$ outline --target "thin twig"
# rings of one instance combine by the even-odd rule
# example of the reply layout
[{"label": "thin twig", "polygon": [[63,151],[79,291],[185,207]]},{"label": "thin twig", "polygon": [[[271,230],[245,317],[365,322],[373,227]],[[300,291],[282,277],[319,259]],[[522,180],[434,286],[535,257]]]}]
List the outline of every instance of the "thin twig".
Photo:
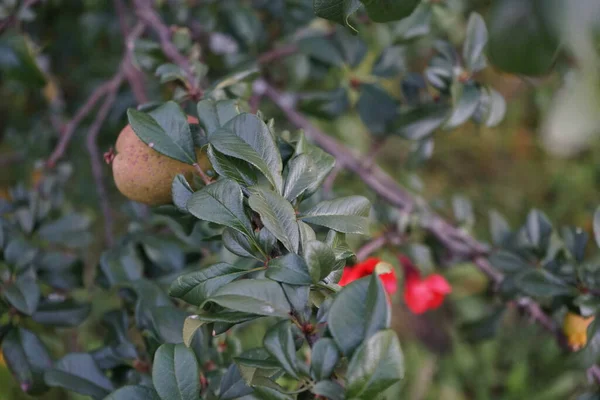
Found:
[{"label": "thin twig", "polygon": [[125,43],[125,48],[127,56],[127,59],[124,67],[126,76],[129,84],[138,104],[148,103],[148,98],[144,84],[144,78],[140,70],[133,64],[133,58],[134,42],[136,38],[140,36],[144,29],[143,24],[137,24],[134,28],[134,34],[130,35],[127,19],[127,10],[122,0],[114,0],[115,8],[119,21],[120,28],[123,35],[126,38]]},{"label": "thin twig", "polygon": [[63,156],[77,128],[86,116],[91,112],[98,102],[108,91],[111,85],[111,81],[109,80],[96,88],[87,100],[79,109],[73,118],[64,127],[59,141],[46,163],[49,168],[53,168],[58,160]]},{"label": "thin twig", "polygon": [[258,58],[258,64],[266,64],[271,62],[275,60],[287,57],[296,53],[299,49],[298,45],[294,44],[287,44],[289,45],[282,46],[266,52],[261,54]]},{"label": "thin twig", "polygon": [[208,176],[206,174],[198,163],[194,163],[193,166],[198,174],[206,185],[208,185],[212,183],[212,179]]},{"label": "thin twig", "polygon": [[103,216],[104,235],[105,241],[107,246],[112,246],[113,240],[113,222],[110,205],[105,185],[103,180],[102,157],[97,146],[97,137],[106,118],[115,101],[117,92],[119,87],[123,81],[125,73],[123,68],[111,79],[107,95],[93,123],[89,129],[86,141],[86,146],[89,153],[93,176]]},{"label": "thin twig", "polygon": [[402,236],[397,232],[384,232],[383,234],[371,240],[362,246],[355,254],[358,261],[363,261],[370,256],[370,255],[388,244],[392,244],[396,246],[402,242]]},{"label": "thin twig", "polygon": [[153,8],[151,3],[147,0],[134,0],[137,15],[144,23],[158,35],[161,47],[166,56],[183,70],[189,83],[188,91],[193,99],[199,99],[202,95],[202,91],[199,80],[194,73],[192,65],[187,57],[181,54],[171,40],[171,30],[165,24],[162,19]]}]

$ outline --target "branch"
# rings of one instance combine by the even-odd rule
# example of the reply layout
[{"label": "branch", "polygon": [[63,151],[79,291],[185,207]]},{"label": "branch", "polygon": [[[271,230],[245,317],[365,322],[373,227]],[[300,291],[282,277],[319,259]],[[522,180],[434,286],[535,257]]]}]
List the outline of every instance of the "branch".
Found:
[{"label": "branch", "polygon": [[113,222],[110,205],[105,185],[103,180],[102,159],[100,152],[97,146],[97,137],[103,124],[115,101],[117,92],[119,87],[124,80],[125,72],[123,67],[109,82],[109,86],[107,95],[93,123],[89,129],[86,141],[86,146],[90,156],[90,160],[92,171],[104,221],[104,234],[106,245],[111,246],[113,242]]},{"label": "branch", "polygon": [[[291,123],[304,130],[306,137],[311,139],[336,158],[342,166],[360,176],[363,180],[374,192],[394,206],[406,212],[410,212],[414,208],[418,206],[425,214],[424,226],[442,242],[453,253],[468,258],[498,286],[503,281],[503,275],[492,267],[486,257],[489,251],[486,245],[480,243],[427,208],[426,204],[420,204],[408,191],[401,187],[386,173],[376,165],[368,166],[355,154],[340,143],[317,128],[303,115],[296,110],[293,105],[285,96],[270,85],[266,84],[265,94],[278,106],[287,117]],[[566,343],[564,335],[552,318],[543,311],[539,305],[529,298],[521,298],[517,304],[524,311],[537,323],[555,336],[558,342],[563,347]],[[377,238],[366,250],[359,250],[360,257],[365,257],[372,247],[379,248],[385,244],[384,239]],[[600,378],[600,366],[598,370]]]},{"label": "branch", "polygon": [[126,56],[125,73],[126,77],[138,104],[148,103],[148,98],[144,84],[144,78],[140,70],[133,64],[133,54],[135,38],[139,37],[145,28],[142,24],[137,24],[132,31],[136,32],[131,36],[127,22],[127,10],[122,0],[114,0],[115,8],[119,21],[120,28],[123,35],[126,38],[125,43]]},{"label": "branch", "polygon": [[261,54],[258,58],[258,64],[266,64],[281,58],[284,58],[291,55],[295,53],[299,50],[298,45],[294,44],[290,44],[280,47],[279,47]]},{"label": "branch", "polygon": [[388,244],[398,245],[402,242],[403,238],[399,233],[395,232],[384,232],[383,234],[373,239],[362,246],[356,253],[356,257],[358,261],[363,261],[370,256],[370,255]]},{"label": "branch", "polygon": [[183,70],[190,85],[188,89],[192,98],[199,99],[202,95],[199,79],[195,76],[192,65],[187,57],[181,54],[171,40],[171,30],[165,24],[159,15],[153,8],[151,3],[147,0],[134,0],[137,15],[144,24],[155,32],[158,36],[161,47],[166,56]]}]

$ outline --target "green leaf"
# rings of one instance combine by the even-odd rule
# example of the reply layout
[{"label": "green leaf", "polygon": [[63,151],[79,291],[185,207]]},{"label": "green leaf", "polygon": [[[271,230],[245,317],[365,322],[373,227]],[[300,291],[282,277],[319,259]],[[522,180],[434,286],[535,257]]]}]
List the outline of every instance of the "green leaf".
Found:
[{"label": "green leaf", "polygon": [[206,300],[202,307],[208,302],[212,302],[233,310],[262,315],[267,316],[272,316],[289,317],[290,307],[285,295],[280,285],[274,281],[261,279],[254,279],[252,280],[243,280],[230,283],[219,289],[213,296]]},{"label": "green leaf", "polygon": [[223,100],[217,101],[210,99],[206,99],[199,102],[198,101],[197,108],[200,124],[208,135],[212,134],[240,113],[235,100]]},{"label": "green leaf", "polygon": [[197,271],[190,272],[180,276],[171,284],[169,291],[170,296],[182,299],[190,304],[198,306],[215,293],[218,289],[251,271],[241,269],[226,263],[218,263]]},{"label": "green leaf", "polygon": [[102,255],[100,261],[100,271],[102,275],[109,287],[116,285],[138,280],[142,277],[144,266],[133,244],[113,247],[105,251]]},{"label": "green leaf", "polygon": [[17,279],[13,284],[5,288],[4,295],[10,304],[23,314],[32,315],[36,310],[38,306],[41,292],[36,280],[33,277],[23,276]]},{"label": "green leaf", "polygon": [[334,381],[328,380],[324,380],[316,383],[316,385],[310,391],[315,394],[330,400],[345,400],[344,392],[343,394],[344,388],[340,384]]},{"label": "green leaf", "polygon": [[416,8],[420,4],[420,0],[361,0],[365,7],[370,18],[376,22],[388,22],[402,19],[409,16]]},{"label": "green leaf", "polygon": [[266,273],[266,277],[276,281],[293,285],[311,285],[311,276],[309,275],[308,268],[304,260],[299,255],[292,253],[287,254],[287,255],[273,259],[269,263]]},{"label": "green leaf", "polygon": [[506,220],[499,212],[495,210],[491,210],[489,213],[489,220],[490,230],[492,238],[493,243],[498,246],[502,244],[507,239],[511,232],[510,226]]},{"label": "green leaf", "polygon": [[249,321],[260,317],[260,315],[234,311],[222,311],[222,310],[212,314],[205,312],[195,315],[188,316],[185,320],[183,326],[183,341],[186,346],[191,346],[195,333],[199,328],[208,323],[219,323],[233,325],[240,323]]},{"label": "green leaf", "polygon": [[361,196],[350,196],[334,200],[321,202],[300,215],[300,219],[308,223],[327,227],[334,230],[345,233],[369,234],[369,222],[368,217],[370,209],[370,202],[365,198]]},{"label": "green leaf", "polygon": [[[402,72],[406,70],[406,48],[401,46],[391,46],[386,48],[385,48],[373,65],[372,74],[380,77],[389,78],[395,77]],[[368,86],[373,86],[379,90],[383,90],[378,86],[370,85]],[[395,100],[393,105],[397,106]]]},{"label": "green leaf", "polygon": [[166,63],[159,66],[155,71],[155,75],[160,78],[160,83],[165,83],[178,80],[184,84],[187,80],[184,71],[178,66],[174,64],[170,63]]},{"label": "green leaf", "polygon": [[332,336],[342,353],[347,356],[351,355],[358,346],[376,332],[389,327],[390,317],[389,306],[384,288],[379,277],[375,275],[355,281],[342,289],[335,297],[328,314],[328,326]]},{"label": "green leaf", "polygon": [[558,296],[569,295],[574,295],[578,293],[576,288],[568,285],[559,278],[547,271],[535,269],[530,269],[516,277],[516,284],[518,288],[528,295],[534,297],[550,298]]},{"label": "green leaf", "polygon": [[229,367],[221,380],[219,394],[219,400],[229,400],[241,398],[253,392],[253,389],[247,385],[242,376],[239,367],[233,362]]},{"label": "green leaf", "polygon": [[160,398],[154,389],[146,386],[126,386],[119,389],[108,396],[103,400],[160,400]]},{"label": "green leaf", "polygon": [[362,121],[372,134],[379,135],[388,133],[392,122],[398,115],[398,102],[386,91],[376,84],[362,84],[360,87],[360,97],[356,106],[360,117]]},{"label": "green leaf", "polygon": [[501,250],[492,254],[489,259],[490,263],[496,268],[504,272],[511,273],[515,273],[531,267],[527,261],[522,258],[518,255],[505,250]]},{"label": "green leaf", "polygon": [[336,260],[345,260],[349,258],[354,256],[353,252],[350,248],[346,241],[345,234],[330,230],[327,235],[326,239],[326,243],[331,247],[335,255]]},{"label": "green leaf", "polygon": [[313,0],[314,13],[319,17],[333,21],[350,28],[356,32],[355,28],[350,25],[349,21],[349,17],[359,9],[361,3],[357,0]]},{"label": "green leaf", "polygon": [[194,192],[183,174],[177,174],[173,180],[171,191],[172,193],[173,203],[179,210],[183,212],[187,212],[187,203],[191,197]]},{"label": "green leaf", "polygon": [[330,246],[325,243],[315,240],[304,243],[304,256],[309,273],[313,283],[317,283],[326,277],[334,268],[336,264],[336,260],[335,255]]},{"label": "green leaf", "polygon": [[209,185],[194,193],[188,202],[187,207],[189,212],[197,218],[230,227],[250,237],[252,236],[252,228],[249,220],[245,213],[243,205],[243,195],[240,186],[232,180],[225,179],[221,179],[216,182]]},{"label": "green leaf", "polygon": [[282,187],[282,179],[281,175],[283,166],[280,153],[273,136],[268,127],[263,121],[253,114],[243,113],[233,118],[222,128],[213,133],[209,138],[210,144],[214,146],[217,150],[226,155],[244,160],[260,170],[271,183],[278,192],[281,193]]},{"label": "green leaf", "polygon": [[199,373],[199,367],[194,353],[183,344],[164,344],[159,347],[154,356],[154,361],[152,371],[152,379],[157,392],[159,396],[162,400],[197,400],[200,392]]},{"label": "green leaf", "polygon": [[304,193],[314,182],[317,176],[316,166],[309,156],[305,154],[300,154],[289,161],[287,165],[288,171],[284,186],[283,195],[288,201],[293,201]]},{"label": "green leaf", "polygon": [[293,206],[284,198],[275,192],[262,188],[258,187],[251,189],[251,195],[248,200],[250,207],[259,214],[264,225],[290,252],[298,253],[299,245],[299,230],[295,212]]},{"label": "green leaf", "polygon": [[53,387],[61,387],[67,390],[75,392],[82,395],[89,396],[99,400],[107,396],[114,388],[113,384],[103,373],[95,363],[91,355],[84,353],[70,353],[57,362],[53,368],[46,370],[44,377],[46,384]]},{"label": "green leaf", "polygon": [[244,235],[230,228],[226,228],[223,232],[222,236],[223,244],[229,251],[241,257],[252,258],[261,261],[266,257],[257,250],[258,245],[252,245],[256,238],[252,238],[252,242]]},{"label": "green leaf", "polygon": [[432,134],[435,130],[439,128],[447,118],[449,109],[446,105],[428,104],[406,111],[400,113],[400,117],[395,121],[395,133],[406,139],[413,140],[421,140]]},{"label": "green leaf", "polygon": [[311,364],[311,368],[312,376],[318,381],[329,379],[340,359],[340,353],[333,339],[329,338],[320,338],[314,345],[312,349]]},{"label": "green leaf", "polygon": [[270,328],[265,335],[263,342],[263,345],[268,352],[274,357],[288,374],[296,379],[299,379],[298,373],[296,367],[297,360],[296,357],[296,351],[291,330],[291,324],[289,320],[284,320]]},{"label": "green leaf", "polygon": [[485,68],[486,64],[484,49],[487,43],[488,37],[487,29],[484,21],[480,14],[473,12],[470,15],[467,26],[466,37],[463,47],[463,59],[468,70],[472,72],[477,72]]},{"label": "green leaf", "polygon": [[346,378],[347,382],[346,391],[346,397],[356,399],[371,399],[375,398],[385,390],[401,380],[404,375],[404,366],[403,357],[399,342],[396,333],[392,330],[384,330],[376,333],[363,344],[356,352],[350,361]]},{"label": "green leaf", "polygon": [[257,182],[257,171],[254,167],[243,160],[238,158],[228,156],[218,151],[210,144],[208,147],[207,153],[213,169],[220,175],[230,179],[242,185],[251,186]]},{"label": "green leaf", "polygon": [[178,105],[174,102],[170,101],[148,114],[140,112],[134,109],[127,109],[129,123],[136,134],[142,141],[155,150],[164,155],[190,165],[196,163],[196,158],[193,140],[190,128],[186,116]]},{"label": "green leaf", "polygon": [[[208,90],[212,92],[223,89],[236,84],[247,79],[250,79],[259,72],[258,67],[254,66],[239,71],[235,71],[227,75],[221,79],[216,81]],[[241,15],[237,9],[237,12],[232,15],[236,16]]]},{"label": "green leaf", "polygon": [[60,327],[68,327],[77,326],[83,322],[88,316],[91,310],[91,305],[87,303],[79,303],[71,299],[68,299],[64,301],[47,301],[40,303],[36,311],[31,317],[34,321],[44,325],[50,325]]},{"label": "green leaf", "polygon": [[52,360],[45,346],[35,334],[23,328],[15,328],[10,330],[3,339],[1,350],[7,365],[13,375],[19,383],[22,389],[27,387],[26,393],[33,395],[43,393],[47,388],[43,377],[44,371],[52,367]]},{"label": "green leaf", "polygon": [[329,119],[338,117],[349,109],[350,105],[347,88],[342,87],[328,91],[303,92],[300,98],[300,102],[299,107],[301,111],[315,116],[319,118]]},{"label": "green leaf", "polygon": [[[452,86],[454,101],[453,111],[449,118],[444,125],[446,129],[454,128],[462,124],[472,117],[475,112],[476,111],[480,101],[480,89],[474,84],[468,84],[464,85],[457,83]],[[454,91],[459,93],[454,95]]]},{"label": "green leaf", "polygon": [[538,75],[547,73],[553,64],[559,48],[557,38],[553,36],[552,31],[545,23],[541,13],[543,9],[538,0],[495,0],[490,10],[488,23],[489,39],[487,48],[489,60],[493,65],[506,72],[515,74]]},{"label": "green leaf", "polygon": [[393,32],[396,41],[406,41],[426,35],[431,32],[432,11],[432,7],[431,3],[421,2],[410,16],[396,23]]},{"label": "green leaf", "polygon": [[538,250],[545,250],[548,245],[552,231],[552,226],[546,215],[538,210],[533,210],[527,215],[526,230],[527,236],[531,244]]},{"label": "green leaf", "polygon": [[39,250],[20,238],[16,238],[9,241],[4,250],[4,260],[18,271],[23,269],[31,263],[35,258]]},{"label": "green leaf", "polygon": [[342,67],[344,63],[343,55],[330,38],[322,36],[308,36],[298,41],[298,45],[301,52],[322,63],[337,67]]},{"label": "green leaf", "polygon": [[38,65],[33,51],[33,47],[25,35],[6,32],[0,39],[0,69],[6,78],[17,80],[28,87],[37,88],[42,88],[46,82],[46,77]]}]

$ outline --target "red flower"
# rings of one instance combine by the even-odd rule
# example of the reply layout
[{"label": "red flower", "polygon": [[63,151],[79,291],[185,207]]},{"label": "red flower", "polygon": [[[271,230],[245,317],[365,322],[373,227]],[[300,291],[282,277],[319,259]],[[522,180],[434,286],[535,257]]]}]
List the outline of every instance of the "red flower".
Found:
[{"label": "red flower", "polygon": [[406,304],[411,311],[416,314],[421,314],[427,311],[438,308],[443,302],[446,295],[452,292],[451,287],[444,277],[438,274],[433,274],[423,279],[417,269],[412,262],[407,256],[399,255],[399,259],[404,269],[405,277],[404,299]]},{"label": "red flower", "polygon": [[351,267],[345,267],[339,283],[340,286],[345,286],[354,281],[374,273],[378,274],[383,283],[386,292],[391,295],[397,291],[397,279],[396,274],[393,268],[390,264],[383,262],[378,258],[370,258]]}]

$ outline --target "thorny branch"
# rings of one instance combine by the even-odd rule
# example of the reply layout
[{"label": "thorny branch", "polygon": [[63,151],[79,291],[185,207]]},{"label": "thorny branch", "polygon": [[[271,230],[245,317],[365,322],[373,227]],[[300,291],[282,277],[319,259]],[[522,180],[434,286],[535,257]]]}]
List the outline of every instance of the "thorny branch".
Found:
[{"label": "thorny branch", "polygon": [[[410,212],[417,207],[424,213],[425,217],[423,221],[426,229],[438,238],[452,253],[469,259],[484,273],[489,277],[496,287],[503,281],[503,275],[492,267],[487,258],[489,250],[486,246],[446,221],[441,217],[430,210],[410,193],[399,185],[386,173],[376,165],[366,165],[359,155],[355,154],[340,143],[317,128],[306,117],[296,110],[292,101],[284,94],[265,82],[265,95],[273,101],[281,110],[292,124],[304,130],[306,136],[334,156],[340,165],[358,175],[377,194],[392,205],[405,212]],[[532,320],[554,335],[559,345],[564,347],[566,343],[566,338],[551,316],[544,312],[538,303],[529,298],[522,298],[517,303],[518,307],[530,316]],[[362,259],[366,258],[370,252],[374,251],[386,244],[388,238],[382,236],[365,245],[357,254],[357,258]],[[588,375],[600,383],[600,367],[594,364],[588,371]]]}]

